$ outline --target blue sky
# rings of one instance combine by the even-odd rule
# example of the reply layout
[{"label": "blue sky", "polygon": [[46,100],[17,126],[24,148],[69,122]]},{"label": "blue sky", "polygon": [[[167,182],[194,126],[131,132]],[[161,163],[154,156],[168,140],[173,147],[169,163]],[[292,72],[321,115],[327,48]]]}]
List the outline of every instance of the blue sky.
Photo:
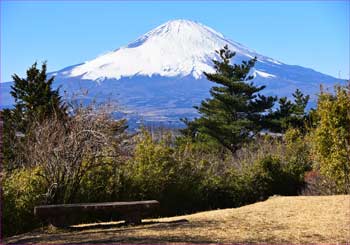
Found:
[{"label": "blue sky", "polygon": [[232,1],[195,1],[191,2],[183,1],[155,1],[151,2],[141,1],[95,1],[78,1],[74,2],[64,1],[7,1],[1,0],[1,81],[9,81],[13,72],[23,76],[27,68],[36,61],[40,62],[47,59],[49,71],[53,71],[94,58],[98,55],[127,44],[146,32],[171,19],[188,19],[198,21],[213,28],[226,36],[251,48],[262,54],[279,60],[288,64],[295,64],[312,68],[321,72],[342,78],[349,78],[349,28],[349,1]]}]

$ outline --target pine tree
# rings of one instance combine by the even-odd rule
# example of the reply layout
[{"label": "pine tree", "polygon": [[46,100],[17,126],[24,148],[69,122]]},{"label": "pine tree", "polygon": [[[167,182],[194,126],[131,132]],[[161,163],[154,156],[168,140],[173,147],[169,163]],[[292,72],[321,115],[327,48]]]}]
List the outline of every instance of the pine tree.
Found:
[{"label": "pine tree", "polygon": [[305,133],[306,127],[309,120],[309,116],[306,111],[306,107],[309,100],[309,95],[304,95],[299,89],[295,89],[297,90],[292,94],[294,98],[294,103],[286,98],[288,97],[283,97],[279,99],[279,108],[274,112],[270,114],[271,122],[271,126],[270,130],[276,132],[284,133],[289,128],[295,128],[300,130]]},{"label": "pine tree", "polygon": [[230,51],[227,46],[217,52],[221,59],[220,61],[213,60],[216,73],[204,73],[208,80],[220,85],[218,86],[213,86],[210,91],[212,98],[202,101],[201,105],[196,108],[201,116],[193,121],[187,123],[187,128],[183,132],[195,135],[199,133],[207,135],[215,139],[225,147],[234,153],[246,142],[253,138],[256,134],[268,125],[265,114],[273,107],[276,98],[270,96],[266,97],[257,93],[264,89],[265,86],[255,87],[251,81],[254,77],[248,74],[256,62],[256,58],[247,61],[243,61],[240,65],[234,64],[230,64],[230,60],[235,56],[235,53]]},{"label": "pine tree", "polygon": [[304,96],[304,94],[298,89],[297,88],[294,94],[293,92],[294,101],[295,101],[294,105],[293,112],[295,116],[301,117],[305,116],[305,109],[309,100],[310,96],[308,95]]}]

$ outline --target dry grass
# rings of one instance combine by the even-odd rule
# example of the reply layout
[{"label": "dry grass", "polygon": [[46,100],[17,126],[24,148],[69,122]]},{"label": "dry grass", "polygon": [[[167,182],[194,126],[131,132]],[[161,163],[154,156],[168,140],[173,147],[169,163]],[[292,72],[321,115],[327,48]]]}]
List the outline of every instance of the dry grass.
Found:
[{"label": "dry grass", "polygon": [[343,244],[350,243],[350,195],[339,195],[337,196],[309,196],[287,197],[273,197],[268,200],[239,208],[210,211],[190,215],[150,220],[144,220],[145,224],[140,226],[124,226],[119,222],[95,225],[81,225],[69,230],[58,230],[46,229],[8,238],[5,243],[70,243],[74,244],[91,243],[280,243],[288,243],[301,244],[312,243]]}]

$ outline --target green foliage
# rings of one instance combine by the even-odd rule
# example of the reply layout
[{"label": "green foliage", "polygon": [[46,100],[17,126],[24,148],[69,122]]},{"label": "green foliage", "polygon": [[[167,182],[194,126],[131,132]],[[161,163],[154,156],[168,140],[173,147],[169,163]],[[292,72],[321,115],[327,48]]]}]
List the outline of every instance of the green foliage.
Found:
[{"label": "green foliage", "polygon": [[309,100],[310,96],[308,95],[304,96],[304,94],[298,89],[293,93],[294,101],[295,101],[293,110],[294,114],[294,115],[299,116],[305,116],[305,109]]},{"label": "green foliage", "polygon": [[8,169],[16,168],[18,163],[16,156],[24,150],[19,149],[19,144],[27,134],[33,122],[40,122],[46,119],[54,116],[61,119],[67,118],[66,109],[59,94],[59,89],[52,89],[52,85],[54,77],[47,79],[46,70],[46,63],[43,63],[40,71],[37,67],[37,63],[34,63],[27,71],[27,78],[20,78],[17,74],[12,75],[14,82],[11,93],[15,100],[15,104],[13,109],[6,109],[2,111],[2,117],[4,121],[3,147],[4,149],[4,167]]},{"label": "green foliage", "polygon": [[127,166],[127,184],[125,189],[129,193],[125,193],[123,199],[137,200],[138,199],[158,199],[161,203],[161,215],[172,215],[191,212],[213,208],[219,208],[236,206],[235,191],[233,181],[233,175],[224,170],[226,178],[223,178],[218,172],[220,162],[212,153],[209,148],[201,148],[205,144],[198,142],[194,142],[189,138],[182,137],[176,141],[176,145],[169,144],[169,137],[165,135],[159,142],[155,142],[147,132],[143,132],[138,139],[134,156]]},{"label": "green foliage", "polygon": [[187,198],[183,194],[188,195],[191,190],[189,189],[185,191],[183,190],[189,187],[191,180],[192,176],[185,174],[190,170],[178,163],[175,157],[173,148],[168,145],[169,140],[169,136],[165,135],[158,143],[153,141],[149,133],[144,131],[138,136],[133,159],[129,163],[126,169],[127,177],[128,193],[124,193],[124,199],[138,200],[139,199],[154,199],[158,200],[162,203],[163,213],[173,213],[182,208],[180,203],[174,202],[176,198]]},{"label": "green foliage", "polygon": [[[297,195],[304,184],[303,180],[308,164],[308,152],[303,134],[295,129],[289,131],[284,139],[277,139],[270,136],[262,137],[246,145],[233,156],[230,151],[219,148],[215,148],[213,142],[199,141],[194,141],[189,137],[180,137],[175,140],[168,134],[163,135],[155,141],[147,131],[140,132],[135,139],[135,146],[132,157],[121,166],[118,159],[107,157],[99,160],[100,164],[88,170],[79,184],[79,188],[75,200],[77,202],[95,202],[118,201],[145,200],[155,199],[160,201],[161,205],[160,215],[176,215],[211,209],[236,207],[265,199],[274,194],[287,195]],[[18,176],[13,175],[11,181],[7,180],[6,188],[7,192],[6,198],[11,204],[21,199],[15,194],[19,184],[13,180]],[[26,189],[26,194],[23,193],[22,199],[29,197],[38,197],[38,194],[32,195],[32,190]],[[25,223],[33,217],[21,215],[16,222],[21,221]],[[38,203],[41,199],[28,199],[28,203],[33,206]],[[40,183],[44,183],[43,191],[38,190],[37,193],[45,193],[47,189],[47,183],[40,179]],[[15,206],[6,206],[11,208],[12,212],[19,212],[20,204]],[[31,206],[28,210],[32,210]]]},{"label": "green foliage", "polygon": [[302,130],[306,133],[306,127],[310,119],[308,114],[306,111],[306,107],[310,97],[309,95],[305,95],[298,89],[293,93],[294,101],[293,103],[285,97],[280,98],[278,102],[279,102],[279,108],[274,112],[269,115],[271,118],[271,125],[270,129],[275,132],[280,132],[284,133],[290,128],[294,128]]},{"label": "green foliage", "polygon": [[253,142],[237,152],[236,157],[227,151],[223,151],[219,148],[210,148],[206,142],[197,141],[193,142],[190,137],[181,137],[177,138],[175,146],[168,141],[169,137],[164,138],[158,142],[154,141],[148,133],[144,132],[138,139],[134,156],[127,166],[127,180],[124,189],[123,199],[129,200],[146,199],[158,199],[162,204],[162,215],[171,215],[211,209],[234,207],[264,199],[274,194],[287,195],[297,195],[304,186],[304,174],[309,168],[308,150],[304,143],[304,136],[296,129],[289,132],[284,141],[267,137],[257,142]]},{"label": "green foliage", "polygon": [[287,172],[291,173],[295,178],[296,182],[302,183],[304,179],[305,172],[312,170],[312,160],[310,156],[310,150],[311,152],[309,138],[305,136],[303,131],[299,129],[293,128],[289,128],[286,132],[284,136],[284,142],[286,149],[286,153],[282,156],[286,164],[285,169],[286,167]]},{"label": "green foliage", "polygon": [[176,157],[179,163],[188,163],[185,166],[187,176],[197,176],[197,181],[190,183],[189,187],[193,189],[198,188],[197,192],[198,196],[195,197],[199,199],[197,206],[197,210],[202,210],[232,207],[239,206],[241,202],[240,198],[241,188],[240,184],[239,171],[231,165],[226,162],[226,159],[231,156],[230,152],[217,143],[210,140],[206,141],[192,141],[190,137],[178,137],[175,149]]},{"label": "green foliage", "polygon": [[350,193],[350,83],[346,86],[337,86],[335,90],[335,95],[323,92],[319,95],[316,113],[319,120],[314,130],[311,134],[311,138],[313,145],[313,151],[315,159],[318,164],[317,166],[322,174],[336,182],[338,193]]},{"label": "green foliage", "polygon": [[133,161],[133,166],[132,178],[134,182],[140,189],[141,194],[147,196],[153,196],[156,198],[158,194],[162,192],[165,188],[164,183],[168,182],[170,178],[171,179],[175,172],[174,158],[172,156],[174,150],[165,145],[164,141],[162,141],[158,144],[153,142],[151,136],[145,131],[138,140],[138,144],[136,145],[135,154]]},{"label": "green foliage", "polygon": [[64,117],[66,114],[66,107],[63,105],[61,97],[59,94],[59,89],[52,89],[52,84],[54,80],[54,77],[47,79],[46,70],[46,63],[42,64],[41,71],[37,67],[37,63],[34,63],[27,71],[27,78],[21,78],[15,74],[12,76],[14,83],[11,93],[15,100],[15,108],[14,113],[20,113],[22,119],[18,123],[22,124],[17,129],[24,133],[27,125],[31,120],[40,121],[45,119],[50,116],[54,115],[58,117]]},{"label": "green foliage", "polygon": [[65,116],[65,107],[62,102],[59,93],[59,89],[52,89],[52,84],[54,80],[54,77],[47,79],[46,70],[46,63],[43,63],[40,71],[37,67],[37,63],[35,63],[26,71],[27,77],[25,78],[21,78],[15,74],[12,76],[14,83],[11,93],[15,100],[15,112],[19,112],[22,117],[23,123],[27,124],[33,120],[37,120],[41,121],[49,116],[54,115],[61,117]]},{"label": "green foliage", "polygon": [[282,189],[281,183],[280,183],[283,179],[283,173],[280,159],[276,157],[268,156],[261,160],[257,161],[252,167],[250,171],[249,176],[247,183],[251,193],[253,194],[251,198],[257,198],[263,200],[270,196],[274,194],[280,194],[280,186]]},{"label": "green foliage", "polygon": [[12,172],[4,174],[2,181],[2,189],[3,193],[2,204],[2,215],[3,223],[2,230],[4,235],[6,236],[24,232],[39,226],[40,222],[34,217],[34,206],[39,205],[44,198],[45,190],[45,186],[41,175],[41,171],[38,167],[33,169],[19,169]]},{"label": "green foliage", "polygon": [[119,193],[122,187],[122,172],[120,164],[113,161],[106,161],[102,165],[89,169],[82,179],[80,185],[79,191],[78,191],[76,199],[80,202],[105,202],[119,200]]},{"label": "green foliage", "polygon": [[191,122],[185,121],[188,128],[183,132],[194,137],[197,133],[209,135],[232,152],[236,152],[242,145],[252,139],[255,134],[267,126],[266,117],[263,112],[268,112],[272,107],[276,98],[272,97],[266,97],[257,93],[264,89],[266,86],[257,87],[252,84],[247,82],[253,78],[249,73],[256,61],[256,58],[249,61],[243,61],[241,65],[231,65],[230,61],[235,55],[226,46],[216,53],[220,54],[221,61],[213,60],[216,72],[214,74],[204,73],[208,80],[218,84],[220,86],[214,86],[210,91],[212,98],[204,100],[199,107],[195,107],[201,115],[201,117]]},{"label": "green foliage", "polygon": [[10,171],[15,168],[16,168],[20,165],[16,160],[20,154],[22,154],[23,150],[18,142],[21,140],[19,136],[23,135],[17,130],[17,125],[21,120],[20,113],[14,111],[18,110],[16,108],[12,110],[8,109],[0,110],[0,117],[3,122],[2,137],[3,144],[2,145],[2,152],[3,156],[2,163],[3,169]]},{"label": "green foliage", "polygon": [[311,160],[309,156],[309,146],[305,136],[297,129],[289,129],[286,133],[283,138],[275,138],[268,135],[260,137],[250,144],[245,146],[237,152],[237,158],[233,160],[241,165],[241,183],[243,190],[240,199],[245,203],[255,202],[257,200],[263,200],[270,196],[275,194],[282,195],[296,195],[300,193],[305,186],[304,176],[306,172],[311,169]]},{"label": "green foliage", "polygon": [[264,200],[270,196],[277,194],[280,195],[297,195],[301,191],[304,186],[303,179],[300,178],[300,172],[299,172],[292,168],[281,159],[275,156],[269,155],[258,161],[249,169],[244,177],[246,191],[244,195],[247,202],[253,202],[257,200]]}]

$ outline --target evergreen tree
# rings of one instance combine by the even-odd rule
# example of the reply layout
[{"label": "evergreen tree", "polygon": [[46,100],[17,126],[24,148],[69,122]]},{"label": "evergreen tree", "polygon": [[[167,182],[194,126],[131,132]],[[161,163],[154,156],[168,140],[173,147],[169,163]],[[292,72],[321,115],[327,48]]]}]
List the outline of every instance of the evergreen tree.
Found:
[{"label": "evergreen tree", "polygon": [[268,97],[258,94],[256,94],[265,88],[265,86],[256,87],[249,81],[254,77],[248,74],[256,62],[256,58],[249,61],[243,61],[241,65],[234,64],[230,64],[230,60],[235,56],[235,53],[230,51],[227,46],[217,52],[222,60],[219,61],[213,60],[216,73],[204,73],[207,79],[219,85],[220,86],[213,86],[210,91],[212,98],[202,101],[201,105],[196,108],[201,116],[190,123],[185,121],[187,128],[182,132],[194,135],[201,134],[208,135],[215,139],[233,153],[237,151],[243,143],[247,142],[268,125],[265,114],[271,109],[275,102],[276,98],[270,96]]},{"label": "evergreen tree", "polygon": [[46,70],[46,63],[42,63],[42,68],[40,71],[37,67],[37,63],[35,63],[26,71],[27,78],[21,78],[15,74],[12,77],[14,81],[11,93],[15,100],[15,104],[13,109],[5,109],[0,113],[3,121],[3,159],[4,167],[10,169],[16,167],[15,158],[18,157],[21,151],[19,142],[25,137],[33,122],[40,122],[47,118],[55,116],[56,117],[63,120],[67,117],[66,111],[66,107],[63,103],[59,94],[59,89],[52,89],[52,85],[54,77],[47,79]]},{"label": "evergreen tree", "polygon": [[52,84],[54,80],[54,77],[47,79],[46,68],[46,63],[43,62],[41,72],[37,67],[37,63],[34,63],[26,72],[28,78],[21,78],[15,74],[12,76],[14,83],[11,93],[15,100],[15,108],[14,112],[21,114],[21,117],[24,124],[22,128],[29,122],[34,120],[38,120],[40,121],[50,116],[56,115],[54,116],[62,117],[66,115],[66,109],[61,100],[59,93],[59,89],[52,89]]},{"label": "evergreen tree", "polygon": [[306,113],[305,110],[306,107],[310,97],[309,95],[304,96],[304,95],[298,88],[293,95],[295,103],[294,104],[293,112],[295,116],[300,117],[304,117]]},{"label": "evergreen tree", "polygon": [[271,122],[271,126],[270,130],[282,133],[286,132],[288,128],[294,128],[299,129],[305,133],[306,125],[309,120],[309,116],[306,111],[306,107],[309,100],[309,95],[305,95],[298,89],[292,94],[294,98],[294,102],[292,102],[285,97],[279,98],[279,108],[274,112],[270,114]]}]

